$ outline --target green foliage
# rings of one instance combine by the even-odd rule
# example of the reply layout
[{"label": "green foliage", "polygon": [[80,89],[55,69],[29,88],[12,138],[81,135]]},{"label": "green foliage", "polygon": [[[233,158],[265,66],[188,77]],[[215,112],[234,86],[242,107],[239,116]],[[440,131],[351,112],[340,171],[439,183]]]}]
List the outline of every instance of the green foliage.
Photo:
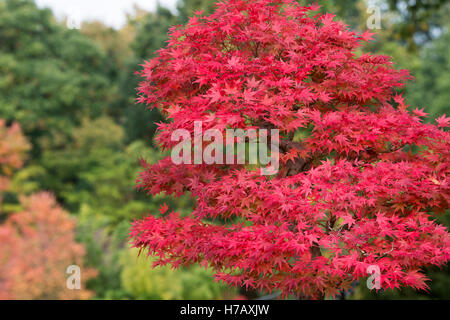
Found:
[{"label": "green foliage", "polygon": [[110,82],[103,70],[107,57],[98,45],[75,30],[69,30],[55,22],[51,11],[38,9],[32,0],[1,0],[0,8],[0,116],[8,121],[16,121],[20,123],[27,136],[31,138],[34,147],[33,156],[38,155],[43,148],[53,148],[66,142],[70,135],[70,131],[85,116],[98,116],[108,104]]},{"label": "green foliage", "polygon": [[404,0],[387,0],[390,9],[399,14],[401,18],[401,22],[396,25],[393,33],[395,37],[400,39],[412,50],[416,50],[426,42],[431,40],[434,38],[433,33],[437,32],[441,27],[442,19],[447,17],[444,10],[447,3],[447,0],[416,0],[412,1]]},{"label": "green foliage", "polygon": [[152,57],[154,52],[163,46],[166,40],[169,27],[176,23],[176,18],[169,10],[158,5],[157,9],[155,13],[147,13],[142,16],[137,16],[133,18],[129,18],[128,24],[135,28],[135,37],[131,44],[133,51],[133,55],[127,60],[125,69],[119,79],[118,83],[120,95],[115,105],[123,114],[122,119],[126,134],[127,141],[132,141],[138,139],[142,139],[151,145],[154,134],[156,130],[156,123],[162,121],[162,117],[157,110],[151,111],[145,110],[141,106],[137,106],[135,102],[136,98],[136,91],[139,81],[135,72],[141,69],[140,65],[144,59],[148,59]]},{"label": "green foliage", "polygon": [[[60,150],[44,150],[42,157],[42,164],[40,170],[32,169],[37,173],[45,173],[39,177],[38,189],[52,190],[63,203],[74,212],[79,212],[82,204],[85,211],[91,211],[92,215],[109,216],[116,222],[142,215],[150,207],[144,201],[144,197],[135,191],[135,181],[139,168],[139,157],[155,160],[159,156],[142,142],[136,141],[129,145],[124,144],[124,131],[122,127],[114,123],[110,118],[102,117],[95,120],[84,120],[81,126],[73,130],[73,141]],[[24,181],[17,180],[16,185]]]},{"label": "green foliage", "polygon": [[198,266],[193,266],[188,269],[180,269],[174,270],[167,266],[152,268],[152,259],[147,257],[143,254],[138,257],[138,249],[124,251],[121,260],[123,267],[121,278],[123,288],[129,295],[135,299],[182,300],[182,299],[195,300],[207,300],[224,298],[224,295],[230,295],[225,286],[215,282],[210,272]]},{"label": "green foliage", "polygon": [[105,71],[108,71],[108,77],[116,86],[117,78],[125,67],[126,60],[133,54],[130,44],[133,39],[134,33],[132,26],[126,26],[119,30],[113,28],[105,25],[101,22],[97,21],[91,21],[87,22],[83,22],[81,26],[81,33],[86,36],[100,46],[107,56],[105,68]]},{"label": "green foliage", "polygon": [[108,217],[97,215],[92,216],[92,212],[86,211],[82,208],[78,218],[78,240],[84,244],[86,249],[86,260],[89,266],[98,270],[98,276],[88,282],[88,288],[96,293],[96,299],[124,299],[130,297],[122,288],[120,277],[122,269],[120,262],[120,256],[125,247],[129,226],[129,222],[125,220],[118,224],[112,224]]},{"label": "green foliage", "polygon": [[440,116],[445,113],[450,114],[450,52],[449,48],[450,38],[450,32],[447,31],[431,43],[429,47],[424,48],[420,53],[420,58],[421,64],[417,71],[413,73],[416,78],[414,82],[410,83],[407,89],[408,103],[422,107],[425,107],[426,111],[430,113],[432,117]]}]

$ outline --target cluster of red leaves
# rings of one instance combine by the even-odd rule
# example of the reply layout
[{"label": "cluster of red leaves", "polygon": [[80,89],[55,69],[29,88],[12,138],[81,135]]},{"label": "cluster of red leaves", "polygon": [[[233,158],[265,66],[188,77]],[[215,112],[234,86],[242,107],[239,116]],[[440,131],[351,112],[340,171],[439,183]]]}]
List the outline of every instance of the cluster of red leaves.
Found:
[{"label": "cluster of red leaves", "polygon": [[4,120],[0,119],[0,202],[1,200],[1,192],[6,190],[9,186],[9,178],[12,174],[14,170],[20,168],[23,164],[24,157],[29,148],[29,145],[22,133],[18,124],[14,124],[9,127],[7,127]]},{"label": "cluster of red leaves", "polygon": [[[77,290],[69,290],[66,286],[66,280],[69,275],[65,273],[68,266],[73,265],[83,266],[82,261],[85,251],[83,246],[75,242],[75,221],[63,210],[58,206],[54,198],[46,193],[41,193],[22,199],[23,212],[11,215],[4,224],[0,226],[0,299],[87,299],[93,294],[85,289]],[[95,270],[82,268],[81,283],[96,275]]]},{"label": "cluster of red leaves", "polygon": [[[215,165],[173,165],[170,156],[153,165],[145,163],[137,187],[152,194],[163,192],[178,196],[188,191],[197,202],[191,217],[183,218],[174,212],[162,218],[149,217],[132,225],[131,236],[133,245],[159,257],[158,264],[188,265],[194,263],[209,265],[215,272],[218,279],[234,285],[317,298],[347,289],[353,281],[367,276],[367,266],[379,265],[382,288],[412,287],[426,289],[425,278],[419,271],[423,266],[446,264],[450,255],[450,238],[447,230],[430,219],[433,213],[439,213],[448,208],[449,192],[448,186],[450,137],[443,129],[449,122],[445,116],[437,120],[438,126],[422,123],[426,114],[421,110],[409,111],[401,96],[394,93],[410,77],[407,71],[394,69],[389,57],[356,52],[364,42],[371,39],[371,33],[357,34],[328,14],[315,14],[316,6],[303,7],[291,0],[230,0],[218,3],[216,12],[210,16],[195,15],[186,26],[171,27],[168,47],[157,51],[157,57],[143,65],[139,102],[158,108],[170,121],[159,125],[157,141],[163,150],[174,147],[170,138],[175,129],[188,129],[193,135],[194,121],[203,121],[203,129],[248,128],[278,128],[281,134],[281,170],[276,176],[265,177],[245,166]],[[218,218],[236,222],[228,225],[210,223]],[[304,132],[299,142],[294,132]]]}]

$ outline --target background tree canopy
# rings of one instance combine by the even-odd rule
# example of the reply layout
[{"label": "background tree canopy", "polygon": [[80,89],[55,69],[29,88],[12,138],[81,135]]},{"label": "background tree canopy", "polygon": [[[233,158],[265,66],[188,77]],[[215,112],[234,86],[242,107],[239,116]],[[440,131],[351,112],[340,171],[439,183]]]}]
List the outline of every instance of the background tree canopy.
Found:
[{"label": "background tree canopy", "polygon": [[[175,12],[159,5],[153,13],[137,8],[128,16],[127,25],[117,30],[95,21],[83,23],[80,30],[68,29],[63,21],[59,21],[50,10],[38,8],[33,0],[0,0],[0,120],[0,168],[2,173],[2,130],[13,123],[19,124],[30,146],[23,168],[8,176],[8,187],[0,188],[0,225],[18,212],[31,211],[19,200],[43,190],[52,193],[59,205],[77,221],[76,240],[86,248],[85,265],[99,271],[86,283],[90,293],[97,299],[114,298],[122,299],[171,298],[214,299],[244,294],[248,297],[262,296],[265,292],[239,292],[213,282],[210,272],[194,268],[175,271],[164,269],[151,270],[146,259],[135,259],[135,252],[129,252],[127,241],[130,222],[149,213],[157,215],[163,202],[186,214],[192,206],[189,196],[171,200],[163,196],[150,197],[135,191],[135,180],[140,168],[140,158],[153,162],[163,157],[155,148],[153,140],[157,122],[163,121],[157,110],[150,111],[136,104],[137,71],[141,69],[140,64],[154,56],[154,52],[165,45],[168,28],[173,25],[186,23],[196,10],[202,10],[206,15],[214,10],[214,0],[179,0]],[[423,108],[434,117],[449,112],[450,86],[450,37],[448,19],[450,4],[443,0],[384,0],[372,1],[318,0],[324,11],[335,13],[340,20],[361,31],[367,29],[368,7],[374,3],[380,6],[382,15],[382,29],[376,31],[375,40],[363,49],[392,56],[397,68],[409,68],[416,79],[406,86],[407,105]],[[430,293],[408,291],[369,293],[364,283],[342,296],[348,298],[450,298],[450,275],[448,270],[429,270],[428,274],[433,280]],[[446,226],[450,224],[448,211],[442,219]],[[303,5],[310,1],[299,0]]]}]

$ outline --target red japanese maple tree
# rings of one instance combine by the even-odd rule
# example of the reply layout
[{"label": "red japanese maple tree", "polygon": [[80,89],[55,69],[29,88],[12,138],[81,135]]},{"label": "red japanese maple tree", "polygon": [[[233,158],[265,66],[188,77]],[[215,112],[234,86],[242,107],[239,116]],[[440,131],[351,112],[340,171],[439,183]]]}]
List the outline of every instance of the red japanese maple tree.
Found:
[{"label": "red japanese maple tree", "polygon": [[186,129],[193,134],[194,121],[202,121],[205,129],[248,128],[280,129],[280,171],[272,176],[262,176],[251,167],[243,165],[175,165],[169,156],[155,164],[144,163],[144,170],[138,178],[138,187],[152,194],[164,193],[178,196],[188,192],[197,203],[190,217],[182,217],[177,213],[165,214],[166,208],[161,209],[162,217],[150,216],[133,224],[131,234],[133,245],[158,257],[158,264],[171,264],[176,267],[197,263],[207,265],[214,270],[217,279],[232,285],[318,298],[344,291],[356,280],[367,277],[368,266],[375,265],[381,269],[381,288],[412,287],[422,289],[427,287],[421,267],[446,264],[450,255],[450,238],[447,229],[433,221],[432,217],[448,209],[449,190],[448,186],[450,137],[442,128],[448,126],[449,119],[444,116],[436,120],[437,125],[424,123],[425,113],[420,109],[409,110],[398,90],[410,76],[406,70],[395,70],[389,57],[359,52],[363,43],[371,39],[371,33],[358,34],[329,14],[316,14],[317,6],[302,7],[292,0],[229,0],[218,3],[216,13],[204,17],[200,11],[184,26],[172,26],[167,48],[158,51],[156,57],[143,65],[139,102],[158,108],[170,121],[160,124],[156,140],[163,151],[175,147],[170,135],[177,129]]}]

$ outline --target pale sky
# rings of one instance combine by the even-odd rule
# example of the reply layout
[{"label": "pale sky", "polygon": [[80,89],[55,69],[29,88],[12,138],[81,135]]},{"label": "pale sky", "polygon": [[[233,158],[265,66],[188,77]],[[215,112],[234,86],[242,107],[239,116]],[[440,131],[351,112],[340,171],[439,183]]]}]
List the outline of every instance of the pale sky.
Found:
[{"label": "pale sky", "polygon": [[[35,0],[39,7],[48,7],[52,9],[56,16],[60,18],[69,17],[76,20],[100,20],[106,24],[119,29],[126,21],[126,12],[132,12],[133,4],[137,4],[141,8],[151,11],[156,8],[157,0]],[[177,0],[160,0],[159,3],[164,6],[174,10],[176,6]]]}]

